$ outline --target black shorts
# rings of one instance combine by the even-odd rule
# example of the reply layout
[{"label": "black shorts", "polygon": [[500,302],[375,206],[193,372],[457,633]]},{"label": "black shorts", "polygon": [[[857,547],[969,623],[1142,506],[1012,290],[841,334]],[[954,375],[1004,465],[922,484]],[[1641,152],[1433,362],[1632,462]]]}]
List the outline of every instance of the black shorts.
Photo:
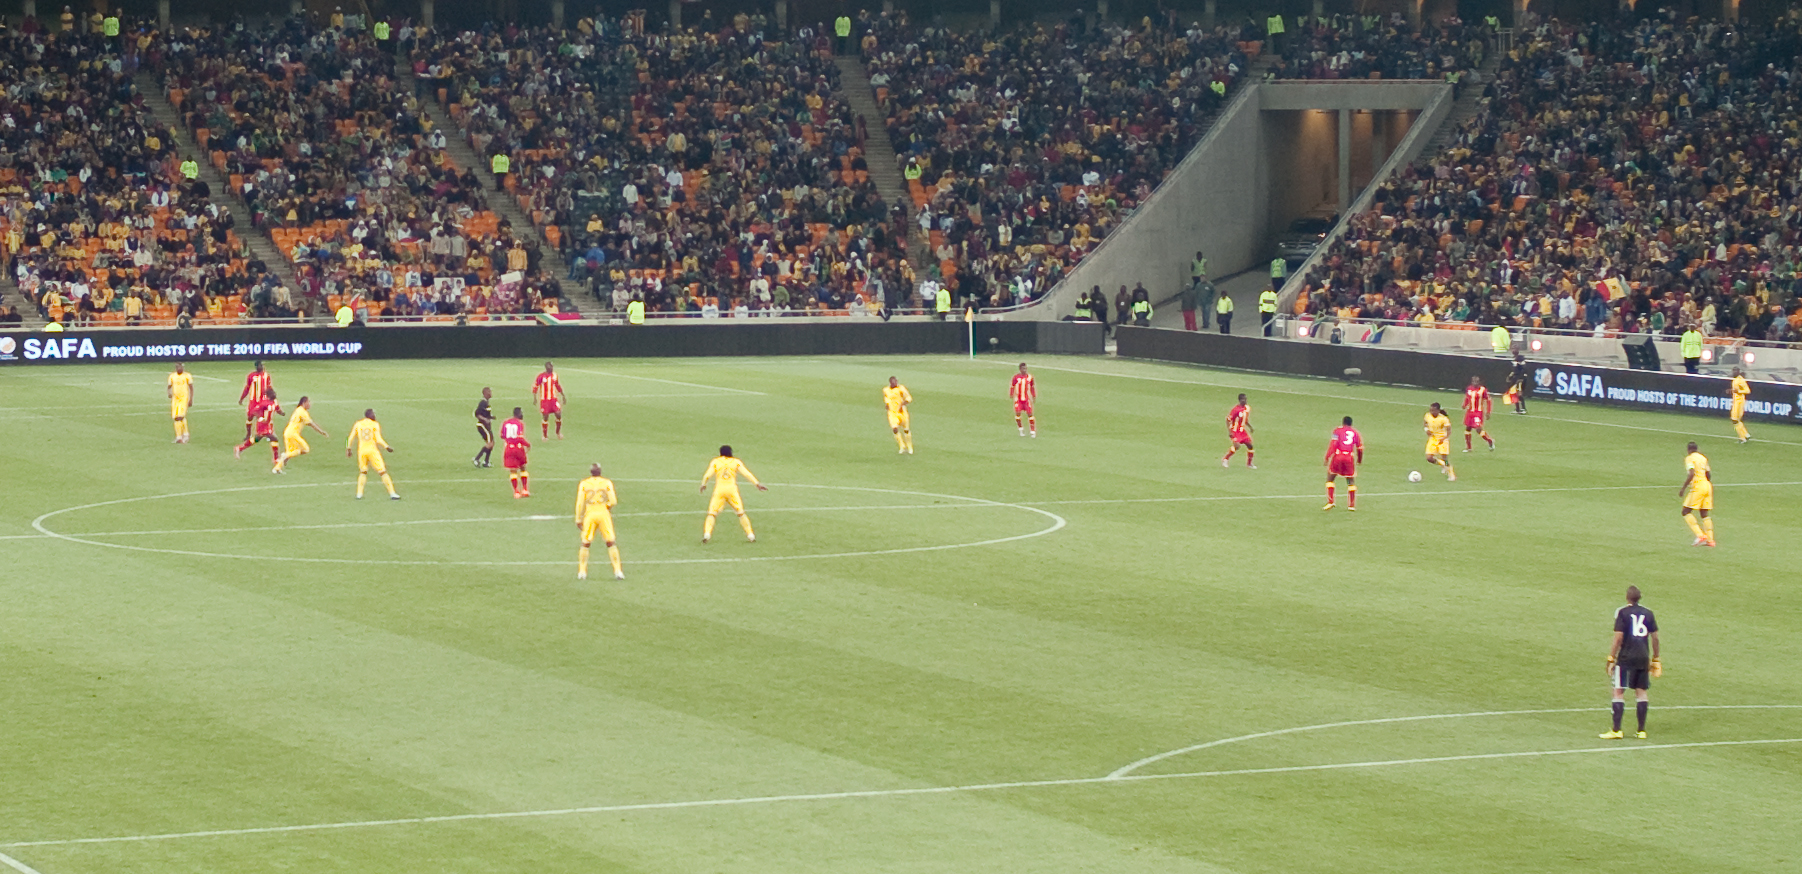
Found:
[{"label": "black shorts", "polygon": [[493,442],[493,432],[489,425],[478,423],[476,427],[478,435],[485,444]]},{"label": "black shorts", "polygon": [[1613,688],[1622,689],[1645,690],[1649,689],[1649,670],[1644,667],[1629,667],[1617,664],[1613,669],[1612,674]]}]

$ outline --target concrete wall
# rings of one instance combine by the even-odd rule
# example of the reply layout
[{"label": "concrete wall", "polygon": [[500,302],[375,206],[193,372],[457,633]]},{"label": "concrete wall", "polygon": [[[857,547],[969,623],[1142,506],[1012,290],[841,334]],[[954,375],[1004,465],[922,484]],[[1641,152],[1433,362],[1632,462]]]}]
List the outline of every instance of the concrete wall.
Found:
[{"label": "concrete wall", "polygon": [[[1098,284],[1110,296],[1122,284],[1143,283],[1157,301],[1167,301],[1188,279],[1188,263],[1197,249],[1207,253],[1211,275],[1221,278],[1267,261],[1269,236],[1284,230],[1292,218],[1314,210],[1322,200],[1337,200],[1337,109],[1421,112],[1421,123],[1410,124],[1395,153],[1374,176],[1382,179],[1416,155],[1450,107],[1450,86],[1433,82],[1358,81],[1320,83],[1254,83],[1237,93],[1196,147],[1165,180],[1155,193],[1038,304],[1002,315],[1005,319],[1056,320],[1072,314],[1076,298]],[[1366,133],[1361,154],[1354,149],[1352,180],[1369,180],[1358,168],[1359,153],[1366,167],[1375,164],[1371,137]],[[1384,125],[1394,131],[1400,121]]]}]

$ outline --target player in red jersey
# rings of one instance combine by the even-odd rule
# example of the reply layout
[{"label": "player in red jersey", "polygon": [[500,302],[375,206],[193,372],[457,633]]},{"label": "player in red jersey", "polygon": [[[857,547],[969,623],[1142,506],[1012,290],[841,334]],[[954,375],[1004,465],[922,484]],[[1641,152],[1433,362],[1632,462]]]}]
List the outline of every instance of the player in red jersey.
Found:
[{"label": "player in red jersey", "polygon": [[[1036,398],[1036,384],[1033,376],[1028,373],[1027,364],[1021,362],[1018,372],[1013,376],[1010,386],[1010,396],[1013,401],[1017,428],[1021,436],[1027,436],[1030,428],[1030,436],[1036,438],[1036,421],[1034,417],[1033,403]],[[1024,415],[1024,427],[1021,423]]]},{"label": "player in red jersey", "polygon": [[1348,510],[1355,511],[1356,492],[1355,479],[1357,464],[1362,462],[1363,446],[1361,436],[1353,427],[1352,417],[1345,416],[1341,427],[1335,429],[1324,459],[1327,466],[1326,488],[1327,502],[1322,510],[1332,510],[1335,506],[1335,484],[1337,476],[1345,476],[1347,484]]},{"label": "player in red jersey", "polygon": [[527,451],[531,445],[526,437],[526,426],[523,420],[523,410],[515,406],[512,417],[502,424],[501,435],[504,445],[503,463],[509,474],[510,481],[516,498],[529,497],[529,481],[527,471]]},{"label": "player in red jersey", "polygon": [[1249,407],[1246,394],[1240,393],[1238,397],[1238,404],[1230,410],[1226,420],[1229,439],[1229,450],[1222,460],[1222,467],[1229,467],[1229,462],[1241,444],[1246,448],[1246,466],[1250,469],[1257,469],[1253,462],[1254,452],[1251,435],[1253,430],[1249,422]]},{"label": "player in red jersey", "polygon": [[242,452],[252,447],[256,441],[268,440],[271,445],[272,461],[279,462],[281,457],[281,445],[277,441],[273,426],[274,417],[284,412],[276,401],[276,392],[268,388],[262,398],[251,400],[248,409],[251,422],[254,426],[254,433],[235,449],[235,457],[241,457]]},{"label": "player in red jersey", "polygon": [[556,422],[556,436],[561,440],[562,420],[562,406],[566,399],[564,391],[554,372],[552,363],[547,361],[543,372],[536,377],[533,387],[533,393],[539,404],[541,415],[541,430],[545,438],[550,438],[550,420],[554,415]]},{"label": "player in red jersey", "polygon": [[273,390],[272,377],[264,368],[263,363],[259,360],[253,362],[253,369],[247,376],[238,402],[244,405],[249,398],[247,410],[245,439],[248,444],[253,438],[252,430],[256,417],[253,411],[258,401],[264,398]]},{"label": "player in red jersey", "polygon": [[1469,453],[1472,448],[1472,436],[1473,430],[1485,441],[1492,452],[1495,448],[1495,442],[1487,432],[1485,424],[1489,418],[1492,408],[1492,398],[1479,377],[1473,376],[1464,394],[1463,404],[1466,448],[1462,451]]}]

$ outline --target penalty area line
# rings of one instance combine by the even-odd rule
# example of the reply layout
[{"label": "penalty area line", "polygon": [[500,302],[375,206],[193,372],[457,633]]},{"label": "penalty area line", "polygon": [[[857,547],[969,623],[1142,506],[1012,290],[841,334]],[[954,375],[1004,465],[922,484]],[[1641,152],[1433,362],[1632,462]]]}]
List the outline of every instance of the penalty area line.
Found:
[{"label": "penalty area line", "polygon": [[712,391],[757,396],[768,396],[763,392],[673,380],[640,376],[588,369],[566,367],[565,371],[625,379],[629,379],[694,388],[707,389]]},{"label": "penalty area line", "polygon": [[42,873],[28,865],[9,855],[0,852],[0,863],[22,874],[42,874]]},{"label": "penalty area line", "polygon": [[591,814],[670,810],[954,794],[1004,790],[1093,785],[1112,785],[1161,780],[1194,780],[1223,777],[1383,768],[1426,764],[1698,748],[1802,743],[1802,737],[1786,738],[1620,745],[1571,749],[1490,753],[1161,774],[1093,777],[938,786],[618,804],[538,810],[455,814],[374,820],[210,830],[139,835],[24,841],[0,844],[5,849],[35,847],[161,841],[196,838],[311,832],[443,823],[555,817]]}]

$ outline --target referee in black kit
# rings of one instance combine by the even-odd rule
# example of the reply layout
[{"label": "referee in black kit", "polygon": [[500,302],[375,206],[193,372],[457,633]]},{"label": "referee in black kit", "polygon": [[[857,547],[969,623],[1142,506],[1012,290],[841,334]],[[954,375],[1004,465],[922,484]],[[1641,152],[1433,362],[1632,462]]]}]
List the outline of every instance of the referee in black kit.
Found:
[{"label": "referee in black kit", "polygon": [[1607,660],[1607,667],[1613,685],[1612,730],[1598,735],[1603,739],[1623,739],[1622,725],[1625,707],[1625,691],[1630,688],[1636,691],[1637,738],[1644,739],[1648,705],[1649,678],[1661,676],[1660,647],[1657,623],[1651,610],[1640,606],[1641,592],[1636,586],[1629,586],[1625,592],[1628,604],[1616,610],[1612,643]]},{"label": "referee in black kit", "polygon": [[494,445],[493,426],[493,414],[490,408],[492,392],[490,387],[483,387],[482,396],[474,411],[478,436],[482,439],[483,445],[472,461],[475,466],[486,468],[490,466],[490,459]]}]

